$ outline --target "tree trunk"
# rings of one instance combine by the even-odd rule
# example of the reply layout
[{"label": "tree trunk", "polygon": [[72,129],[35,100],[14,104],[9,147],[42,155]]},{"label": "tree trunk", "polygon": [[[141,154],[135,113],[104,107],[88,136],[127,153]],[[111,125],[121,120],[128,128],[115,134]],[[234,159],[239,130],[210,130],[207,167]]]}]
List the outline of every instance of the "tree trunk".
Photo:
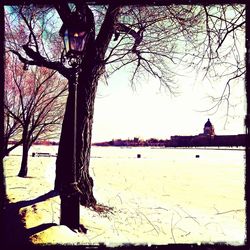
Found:
[{"label": "tree trunk", "polygon": [[79,159],[77,167],[77,178],[79,183],[79,187],[83,193],[80,197],[80,203],[85,206],[96,206],[96,201],[93,194],[93,180],[89,174],[89,168],[91,148],[92,132],[92,128],[94,109],[94,104],[96,93],[97,85],[97,81],[92,81],[92,87],[90,93],[88,93],[83,89],[79,88],[79,93],[85,93],[85,97],[80,94],[84,101],[87,105],[84,108],[82,113],[79,109],[78,111],[79,117],[78,115],[79,123],[78,130],[83,132],[81,134],[77,133],[77,159]]},{"label": "tree trunk", "polygon": [[22,144],[22,140],[17,142],[13,145],[9,147],[8,146],[8,140],[4,142],[3,157],[8,156],[9,156],[9,153],[17,147],[21,145]]},{"label": "tree trunk", "polygon": [[3,157],[8,156],[9,152],[8,151],[8,141],[5,136],[3,140],[4,141],[3,146],[3,155],[2,153]]},{"label": "tree trunk", "polygon": [[[78,186],[82,193],[80,196],[80,203],[85,206],[89,207],[93,207],[97,204],[93,194],[93,180],[89,174],[89,168],[91,144],[92,130],[94,107],[94,102],[96,94],[98,79],[96,79],[96,75],[86,74],[86,72],[82,72],[79,78],[77,102],[77,125],[76,148],[76,179],[78,183]],[[74,97],[73,80],[69,79],[69,91],[61,134],[56,165],[56,171],[55,190],[61,192],[70,183],[72,183],[73,153],[73,119]]]},{"label": "tree trunk", "polygon": [[28,154],[30,146],[29,145],[29,141],[26,136],[24,131],[23,138],[23,150],[22,157],[21,166],[20,170],[18,174],[19,177],[26,177],[28,172]]},{"label": "tree trunk", "polygon": [[[114,32],[114,26],[118,16],[119,10],[115,5],[111,5],[108,9],[100,31],[99,30],[98,39],[95,40],[95,26],[93,14],[89,8],[87,10],[92,28],[86,49],[86,53],[84,57],[81,69],[83,69],[79,76],[79,80],[77,102],[77,125],[76,148],[76,171],[78,187],[82,193],[80,196],[80,203],[85,206],[90,207],[95,207],[96,203],[96,200],[93,194],[93,180],[89,174],[90,153],[91,149],[92,128],[94,109],[94,104],[99,77],[103,74],[105,65],[104,55],[107,50],[110,41]],[[56,172],[55,189],[62,194],[65,194],[65,186],[72,182],[73,144],[73,120],[74,92],[72,81],[70,78],[69,83],[69,93],[62,127],[57,160],[56,163]]]}]

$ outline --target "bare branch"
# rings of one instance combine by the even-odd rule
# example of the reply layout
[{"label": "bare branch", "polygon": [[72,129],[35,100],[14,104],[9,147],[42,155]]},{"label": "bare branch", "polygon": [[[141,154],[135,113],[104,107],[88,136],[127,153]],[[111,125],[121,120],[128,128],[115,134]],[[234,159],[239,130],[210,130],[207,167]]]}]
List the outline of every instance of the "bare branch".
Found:
[{"label": "bare branch", "polygon": [[42,67],[46,67],[50,69],[55,70],[62,74],[64,77],[69,78],[71,74],[71,70],[64,67],[62,63],[58,62],[53,62],[49,61],[38,52],[36,52],[27,45],[23,45],[23,48],[27,55],[28,56],[34,60],[29,60],[25,58],[18,52],[14,50],[10,50],[10,51],[18,56],[19,60],[25,64],[30,65],[34,65]]}]

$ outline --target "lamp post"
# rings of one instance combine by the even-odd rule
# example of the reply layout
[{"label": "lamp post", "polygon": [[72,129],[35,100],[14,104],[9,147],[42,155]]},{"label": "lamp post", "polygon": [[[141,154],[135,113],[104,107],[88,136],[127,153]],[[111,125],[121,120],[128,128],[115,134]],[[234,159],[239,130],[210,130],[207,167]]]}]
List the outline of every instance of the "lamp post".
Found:
[{"label": "lamp post", "polygon": [[61,204],[61,213],[60,224],[67,226],[73,230],[81,231],[86,231],[82,225],[80,225],[80,207],[79,196],[81,192],[78,186],[77,177],[76,154],[77,118],[77,89],[82,60],[85,51],[85,47],[90,31],[87,25],[86,18],[85,16],[78,12],[72,12],[68,18],[66,23],[61,27],[60,34],[63,38],[64,45],[64,49],[62,53],[62,58],[63,62],[67,61],[68,65],[72,68],[74,78],[73,85],[73,93],[72,97],[73,101],[73,108],[72,112],[73,116],[73,136],[72,165],[70,166],[69,177],[69,183],[64,183],[60,192]]}]

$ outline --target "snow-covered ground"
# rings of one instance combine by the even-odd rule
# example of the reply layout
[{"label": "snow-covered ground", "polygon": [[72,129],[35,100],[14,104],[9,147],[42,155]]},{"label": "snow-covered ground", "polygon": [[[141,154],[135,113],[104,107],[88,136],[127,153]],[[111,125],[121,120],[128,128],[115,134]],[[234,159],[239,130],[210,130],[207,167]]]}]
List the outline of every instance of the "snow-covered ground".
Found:
[{"label": "snow-covered ground", "polygon": [[[17,178],[21,160],[20,149],[15,150],[11,155],[4,160],[7,191],[10,202],[20,204],[19,214],[22,216],[26,229],[34,233],[29,235],[30,239],[34,244],[96,244],[117,245],[126,243],[141,244],[198,243],[209,243],[224,242],[228,244],[239,245],[244,244],[246,219],[244,195],[245,175],[245,166],[244,151],[232,150],[170,149],[93,147],[90,171],[94,181],[94,194],[99,203],[113,208],[110,212],[101,214],[81,206],[81,222],[88,230],[86,234],[75,233],[65,226],[59,225],[60,209],[60,197],[51,195],[44,199],[35,199],[52,191],[55,174],[55,157],[30,157],[28,178]],[[57,147],[42,147],[34,146],[30,152],[49,152],[56,153]],[[141,158],[137,158],[137,154],[141,154]]]}]

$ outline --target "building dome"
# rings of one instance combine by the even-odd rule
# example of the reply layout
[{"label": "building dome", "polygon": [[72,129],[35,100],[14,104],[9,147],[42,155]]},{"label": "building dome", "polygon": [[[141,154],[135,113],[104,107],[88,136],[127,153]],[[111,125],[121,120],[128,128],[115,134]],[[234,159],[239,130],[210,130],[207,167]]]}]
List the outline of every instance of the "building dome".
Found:
[{"label": "building dome", "polygon": [[204,135],[214,136],[215,135],[214,128],[214,127],[210,121],[210,119],[207,119],[209,120],[205,123],[204,128]]},{"label": "building dome", "polygon": [[204,128],[207,127],[212,127],[212,125],[210,121],[210,119],[207,119],[209,120],[205,123]]}]

